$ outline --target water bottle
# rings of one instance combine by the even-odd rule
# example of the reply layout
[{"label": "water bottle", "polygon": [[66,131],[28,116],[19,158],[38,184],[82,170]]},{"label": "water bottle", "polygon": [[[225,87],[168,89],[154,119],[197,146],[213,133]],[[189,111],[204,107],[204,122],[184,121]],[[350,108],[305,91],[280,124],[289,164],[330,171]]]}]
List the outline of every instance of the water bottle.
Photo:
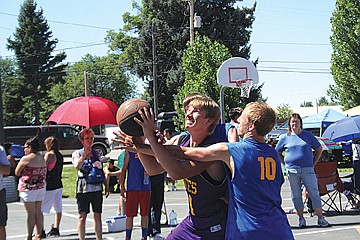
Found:
[{"label": "water bottle", "polygon": [[143,182],[144,185],[149,185],[150,181],[149,176],[146,172],[147,171],[144,171],[144,175]]},{"label": "water bottle", "polygon": [[172,226],[176,226],[178,224],[177,219],[177,215],[173,209],[172,209],[170,213],[169,214],[169,225]]}]

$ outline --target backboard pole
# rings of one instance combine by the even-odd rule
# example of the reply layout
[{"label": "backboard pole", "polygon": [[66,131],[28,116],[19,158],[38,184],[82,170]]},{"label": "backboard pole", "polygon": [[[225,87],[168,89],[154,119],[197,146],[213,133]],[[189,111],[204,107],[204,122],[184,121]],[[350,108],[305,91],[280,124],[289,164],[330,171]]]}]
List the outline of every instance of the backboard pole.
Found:
[{"label": "backboard pole", "polygon": [[221,123],[225,123],[225,107],[224,98],[225,86],[222,85],[221,89],[220,90],[220,102],[221,118]]}]

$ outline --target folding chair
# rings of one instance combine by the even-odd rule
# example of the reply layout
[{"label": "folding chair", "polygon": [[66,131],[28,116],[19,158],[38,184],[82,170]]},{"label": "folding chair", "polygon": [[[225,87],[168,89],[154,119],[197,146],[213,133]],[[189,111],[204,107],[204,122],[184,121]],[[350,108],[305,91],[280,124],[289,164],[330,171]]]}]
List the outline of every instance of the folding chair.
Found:
[{"label": "folding chair", "polygon": [[[337,162],[333,161],[328,162],[319,162],[315,165],[314,169],[318,180],[318,185],[319,191],[321,198],[322,203],[322,207],[325,212],[329,212],[331,209],[341,214],[342,212],[341,194],[344,190],[344,186],[338,174],[337,169]],[[339,207],[336,202],[337,198],[339,199]]]},{"label": "folding chair", "polygon": [[352,179],[349,181],[343,181],[344,185],[344,189],[343,193],[346,197],[348,201],[347,202],[344,208],[344,211],[351,210],[353,210],[360,211],[359,206],[360,206],[360,202],[356,195],[360,192],[359,191],[354,185],[353,179],[353,174],[351,174],[347,176],[342,176],[341,179],[350,177]]}]

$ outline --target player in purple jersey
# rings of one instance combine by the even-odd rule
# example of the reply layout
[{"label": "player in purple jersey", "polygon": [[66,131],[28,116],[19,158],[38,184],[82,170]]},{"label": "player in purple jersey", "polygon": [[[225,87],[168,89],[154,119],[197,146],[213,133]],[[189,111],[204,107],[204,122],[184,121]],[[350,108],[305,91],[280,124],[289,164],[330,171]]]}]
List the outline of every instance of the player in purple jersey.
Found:
[{"label": "player in purple jersey", "polygon": [[[185,184],[188,195],[189,207],[189,214],[169,235],[166,239],[224,239],[227,213],[227,204],[224,202],[227,190],[226,175],[224,165],[221,161],[206,163],[202,163],[190,161],[178,161],[169,154],[163,154],[163,145],[159,144],[155,131],[154,117],[152,113],[144,122],[137,121],[143,128],[146,139],[147,137],[151,145],[136,145],[141,160],[149,174],[157,174],[165,169],[173,178],[178,179],[185,178]],[[197,94],[190,96],[184,100],[184,107],[186,111],[186,117],[185,122],[188,133],[179,135],[167,143],[192,147],[201,146],[206,146],[214,143],[218,140],[236,139],[236,132],[234,128],[226,125],[220,125],[215,129],[220,118],[220,110],[216,102],[204,95]],[[154,158],[149,155],[155,155],[159,162]],[[128,147],[132,147],[131,143]]]},{"label": "player in purple jersey", "polygon": [[235,143],[220,143],[212,145],[206,148],[188,148],[172,146],[166,146],[167,152],[173,154],[178,159],[191,159],[203,162],[223,160],[229,168],[231,173],[228,177],[229,189],[229,199],[228,218],[226,232],[226,239],[266,239],[289,240],[294,239],[290,226],[285,213],[281,207],[282,200],[280,193],[281,187],[284,181],[281,169],[281,163],[276,150],[265,143],[264,136],[273,128],[276,118],[274,110],[266,104],[254,102],[247,105],[240,118],[238,133],[245,140]]}]

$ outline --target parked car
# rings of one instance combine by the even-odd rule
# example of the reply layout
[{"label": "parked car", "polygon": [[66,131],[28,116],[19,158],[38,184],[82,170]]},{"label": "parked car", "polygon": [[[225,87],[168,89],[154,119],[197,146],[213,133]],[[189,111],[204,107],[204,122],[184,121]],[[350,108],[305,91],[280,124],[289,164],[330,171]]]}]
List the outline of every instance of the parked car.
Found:
[{"label": "parked car", "polygon": [[162,112],[158,114],[157,121],[157,127],[161,133],[162,132],[164,131],[164,129],[169,128],[174,134],[175,130],[174,119],[175,117],[176,119],[177,115],[176,111],[172,111],[174,112]]},{"label": "parked car", "polygon": [[279,140],[280,136],[281,135],[288,132],[288,122],[286,121],[278,127],[269,132],[269,133],[265,136],[266,140],[272,139],[275,145]]},{"label": "parked car", "polygon": [[[280,135],[284,134],[288,132],[288,121],[286,121],[278,127],[273,129],[273,130],[268,133],[265,137],[266,140],[273,139],[273,140],[275,144],[279,141]],[[320,129],[318,128],[307,128],[309,129],[304,129],[311,132],[316,136],[320,136]]]},{"label": "parked car", "polygon": [[[41,145],[40,151],[45,152],[46,150],[43,141],[49,136],[54,136],[58,139],[60,151],[64,156],[71,156],[72,152],[77,149],[81,149],[82,145],[78,137],[79,130],[69,125],[42,125],[38,126],[12,126],[4,127],[4,136],[5,142],[9,142],[22,145],[31,137],[38,136],[40,141]],[[97,151],[103,156],[110,152],[110,148],[108,140],[105,136],[95,135],[94,138],[93,148]]]}]

